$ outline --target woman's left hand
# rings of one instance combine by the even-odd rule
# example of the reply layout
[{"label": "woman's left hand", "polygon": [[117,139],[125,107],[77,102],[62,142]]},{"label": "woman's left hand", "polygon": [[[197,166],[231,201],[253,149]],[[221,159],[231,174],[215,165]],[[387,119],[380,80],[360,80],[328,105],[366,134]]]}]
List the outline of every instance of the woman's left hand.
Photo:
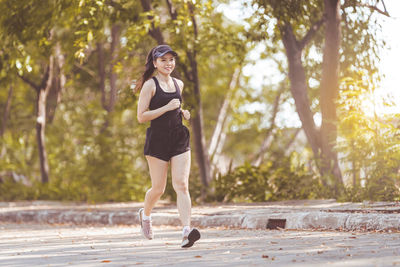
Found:
[{"label": "woman's left hand", "polygon": [[181,109],[181,111],[183,115],[183,117],[187,120],[191,119],[190,118],[190,112],[187,110]]}]

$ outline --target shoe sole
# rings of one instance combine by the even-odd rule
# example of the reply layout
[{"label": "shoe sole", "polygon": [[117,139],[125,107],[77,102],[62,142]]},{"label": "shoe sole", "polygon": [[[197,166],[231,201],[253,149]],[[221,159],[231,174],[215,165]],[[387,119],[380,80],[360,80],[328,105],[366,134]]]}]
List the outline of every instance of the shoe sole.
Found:
[{"label": "shoe sole", "polygon": [[181,247],[183,248],[187,248],[193,246],[194,243],[199,240],[201,236],[199,231],[195,228],[193,228],[191,232],[190,232],[188,236],[188,240],[189,242],[183,246]]}]

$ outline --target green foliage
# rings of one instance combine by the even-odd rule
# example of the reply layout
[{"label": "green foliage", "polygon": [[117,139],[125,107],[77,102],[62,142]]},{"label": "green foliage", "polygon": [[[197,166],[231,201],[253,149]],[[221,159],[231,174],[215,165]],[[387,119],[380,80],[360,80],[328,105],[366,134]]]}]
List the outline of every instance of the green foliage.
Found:
[{"label": "green foliage", "polygon": [[[373,175],[367,180],[365,188],[365,194],[364,199],[376,201],[396,201],[400,200],[399,174],[395,175],[392,173],[391,177],[387,176],[379,176]],[[393,176],[398,176],[394,178]]]},{"label": "green foliage", "polygon": [[346,162],[348,166],[344,168],[344,172],[349,178],[351,186],[348,193],[355,193],[354,190],[361,191],[352,196],[348,196],[349,199],[388,200],[396,200],[400,199],[400,175],[399,171],[400,161],[400,131],[398,127],[399,115],[387,115],[379,118],[375,111],[375,104],[373,94],[369,89],[370,87],[369,80],[364,77],[358,77],[350,78],[343,80],[339,105],[340,111],[340,123],[338,128],[341,139],[337,148],[343,155],[342,162]]},{"label": "green foliage", "polygon": [[374,176],[369,178],[366,182],[365,186],[354,186],[350,185],[345,188],[343,195],[339,196],[337,200],[342,201],[360,202],[364,200],[379,201],[400,201],[399,184],[398,179],[394,179],[389,177],[380,177]]},{"label": "green foliage", "polygon": [[215,200],[229,202],[234,201],[243,202],[248,202],[265,201],[269,200],[272,194],[272,189],[268,183],[268,172],[259,168],[253,166],[248,163],[244,165],[236,168],[234,170],[223,176],[219,175],[214,181],[215,195]]},{"label": "green foliage", "polygon": [[220,175],[213,181],[213,188],[215,191],[210,198],[215,201],[236,202],[254,202],[271,201],[295,199],[313,199],[321,197],[321,186],[317,177],[303,165],[299,165],[295,163],[296,153],[288,157],[282,156],[279,160],[274,162],[268,161],[259,167],[253,166],[248,163],[231,170],[225,175]]},{"label": "green foliage", "polygon": [[303,165],[298,166],[294,166],[291,162],[291,158],[284,158],[283,156],[279,165],[275,167],[269,178],[271,184],[273,188],[273,197],[271,197],[271,200],[278,200],[301,199],[313,199],[321,197],[320,185],[318,177],[309,170]]},{"label": "green foliage", "polygon": [[[91,202],[143,200],[146,189],[150,186],[150,182],[144,161],[140,161],[143,142],[136,142],[132,136],[138,136],[137,140],[143,139],[143,127],[137,127],[133,113],[121,107],[128,101],[121,101],[115,114],[109,118],[99,107],[98,101],[92,102],[75,100],[58,106],[59,110],[52,124],[48,126],[47,132],[48,140],[47,144],[51,178],[49,183],[44,185],[38,182],[39,170],[34,130],[18,137],[18,133],[12,138],[9,131],[3,138],[1,145],[7,152],[0,160],[0,188],[0,200],[45,199],[84,201]],[[13,182],[11,172],[26,177],[28,185]],[[104,128],[106,121],[113,126]],[[75,98],[75,96],[66,94],[65,98]]]}]

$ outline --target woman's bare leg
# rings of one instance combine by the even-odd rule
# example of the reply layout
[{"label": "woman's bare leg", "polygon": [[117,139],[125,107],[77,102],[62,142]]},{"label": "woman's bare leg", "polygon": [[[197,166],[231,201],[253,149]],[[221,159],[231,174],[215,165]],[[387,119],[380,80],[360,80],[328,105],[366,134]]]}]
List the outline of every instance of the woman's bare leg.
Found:
[{"label": "woman's bare leg", "polygon": [[191,157],[190,150],[186,152],[178,155],[171,158],[171,164],[172,184],[175,191],[177,195],[177,205],[180,217],[181,222],[183,226],[190,226],[191,208],[191,201],[188,186],[189,188],[189,184],[190,162]]},{"label": "woman's bare leg", "polygon": [[152,187],[146,192],[144,204],[144,215],[149,216],[152,210],[156,203],[164,192],[165,190],[167,180],[168,162],[159,159],[151,156],[146,156],[149,168],[152,185]]}]

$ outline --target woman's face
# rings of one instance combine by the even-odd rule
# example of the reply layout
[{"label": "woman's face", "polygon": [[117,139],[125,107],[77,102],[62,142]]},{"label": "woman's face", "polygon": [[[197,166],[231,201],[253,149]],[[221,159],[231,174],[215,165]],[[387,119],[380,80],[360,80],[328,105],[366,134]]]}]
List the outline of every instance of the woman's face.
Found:
[{"label": "woman's face", "polygon": [[171,74],[175,67],[175,59],[173,55],[169,53],[168,53],[163,56],[158,58],[154,61],[154,64],[158,71],[159,72],[166,75],[169,74]]}]

